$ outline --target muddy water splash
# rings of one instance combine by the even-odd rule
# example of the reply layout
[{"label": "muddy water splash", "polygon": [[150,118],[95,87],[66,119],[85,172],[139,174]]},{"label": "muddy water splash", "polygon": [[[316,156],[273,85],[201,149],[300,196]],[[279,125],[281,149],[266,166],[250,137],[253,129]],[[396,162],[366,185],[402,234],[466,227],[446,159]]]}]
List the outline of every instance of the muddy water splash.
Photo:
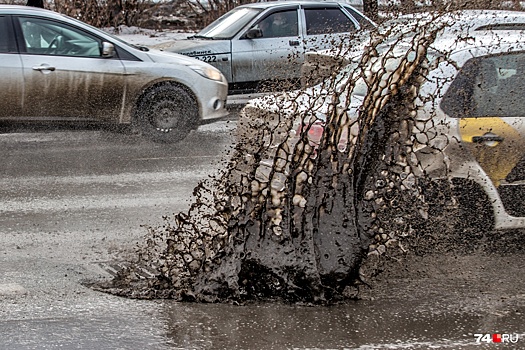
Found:
[{"label": "muddy water splash", "polygon": [[[428,69],[427,50],[440,28],[422,25],[416,33],[381,33],[372,38],[362,57],[341,74],[312,89],[264,98],[249,104],[243,111],[238,124],[238,141],[228,166],[218,177],[198,184],[194,192],[195,200],[188,212],[178,214],[161,228],[150,228],[145,245],[140,249],[138,260],[111,282],[96,288],[117,294],[140,298],[165,298],[209,302],[277,299],[321,303],[354,298],[359,284],[365,279],[361,265],[371,256],[380,256],[393,246],[399,248],[399,237],[410,232],[411,221],[424,216],[424,201],[416,181],[421,172],[413,155],[411,137],[418,90]],[[365,83],[366,95],[353,109],[353,91]],[[154,277],[145,278],[138,270],[149,270]],[[384,41],[398,38],[385,46]]]}]

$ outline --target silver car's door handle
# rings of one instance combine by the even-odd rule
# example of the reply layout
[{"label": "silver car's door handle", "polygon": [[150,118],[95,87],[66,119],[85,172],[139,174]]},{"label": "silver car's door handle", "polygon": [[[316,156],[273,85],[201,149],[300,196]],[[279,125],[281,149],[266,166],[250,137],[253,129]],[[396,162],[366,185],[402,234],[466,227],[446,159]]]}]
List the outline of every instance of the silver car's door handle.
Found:
[{"label": "silver car's door handle", "polygon": [[290,46],[299,46],[299,41],[294,40],[290,40],[289,43]]},{"label": "silver car's door handle", "polygon": [[42,71],[55,71],[56,68],[52,66],[46,65],[42,65],[40,66],[36,66],[32,67],[33,70]]}]

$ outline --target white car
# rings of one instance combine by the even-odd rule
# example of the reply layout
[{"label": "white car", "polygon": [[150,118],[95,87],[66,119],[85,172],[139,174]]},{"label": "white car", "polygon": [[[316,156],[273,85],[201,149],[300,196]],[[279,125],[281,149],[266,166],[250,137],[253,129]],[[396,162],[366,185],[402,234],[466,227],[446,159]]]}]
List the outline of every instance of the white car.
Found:
[{"label": "white car", "polygon": [[298,0],[296,1],[272,1],[247,4],[234,8],[200,31],[187,39],[159,45],[163,50],[184,54],[214,65],[225,75],[229,83],[230,93],[259,91],[269,81],[281,81],[298,82],[300,77],[300,68],[303,61],[305,52],[339,46],[343,42],[351,45],[354,35],[375,28],[375,24],[356,9],[344,2]]},{"label": "white car", "polygon": [[226,116],[227,80],[217,69],[206,63],[180,55],[134,46],[84,23],[51,11],[25,6],[0,5],[0,66],[2,77],[0,81],[0,121],[36,123],[54,121],[79,122],[96,122],[137,125],[144,136],[159,142],[176,142],[181,140],[202,121]]},{"label": "white car", "polygon": [[[466,37],[472,33],[476,34],[489,31],[525,31],[525,12],[500,10],[462,10],[443,14],[439,13],[425,12],[400,16],[384,22],[377,29],[378,35],[384,35],[387,39],[383,41],[382,45],[387,47],[393,43],[401,36],[411,33],[415,33],[418,27],[433,21],[446,26],[440,35],[462,35]],[[360,42],[354,41],[351,46],[344,48],[328,49],[305,52],[304,62],[301,68],[302,86],[311,86],[316,84],[332,74],[336,73],[353,59],[360,59],[364,48],[369,44],[370,36],[362,36]]]},{"label": "white car", "polygon": [[[459,198],[465,222],[474,225],[479,222],[487,223],[486,229],[525,228],[525,122],[523,116],[525,102],[525,34],[512,29],[508,30],[478,31],[465,36],[461,33],[439,36],[427,51],[428,71],[416,98],[417,112],[412,119],[411,138],[418,170],[434,180],[448,180],[455,184],[468,187],[467,195]],[[268,125],[274,128],[274,137],[268,141],[268,149],[294,149],[302,129],[307,130],[311,155],[315,157],[315,148],[323,135],[323,129],[329,115],[335,111],[351,122],[340,126],[343,130],[337,144],[342,151],[354,146],[359,130],[357,119],[362,104],[368,92],[367,77],[382,76],[379,90],[374,90],[378,96],[387,96],[392,89],[387,82],[394,77],[401,58],[411,59],[410,47],[397,42],[394,50],[387,50],[361,71],[355,61],[337,76],[309,89],[253,100],[245,107],[240,125],[254,124],[261,128]],[[269,151],[265,162],[270,168],[274,162]],[[245,125],[239,133],[246,133],[249,128]],[[479,208],[489,209],[486,216]],[[355,85],[346,82],[356,79]],[[280,164],[284,172],[288,169]],[[264,120],[258,122],[254,117]]]}]

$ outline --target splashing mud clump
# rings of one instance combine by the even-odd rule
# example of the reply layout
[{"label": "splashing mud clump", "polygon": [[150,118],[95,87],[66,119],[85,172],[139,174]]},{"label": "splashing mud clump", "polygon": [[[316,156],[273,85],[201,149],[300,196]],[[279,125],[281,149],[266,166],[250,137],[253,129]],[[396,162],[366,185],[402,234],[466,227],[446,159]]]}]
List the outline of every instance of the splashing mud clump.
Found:
[{"label": "splashing mud clump", "polygon": [[[427,101],[421,99],[420,87],[432,64],[438,64],[439,60],[429,61],[428,49],[443,28],[431,20],[413,30],[380,32],[370,38],[361,58],[355,59],[337,75],[314,87],[255,100],[244,109],[238,123],[236,147],[227,167],[218,177],[199,183],[194,192],[195,199],[188,212],[178,214],[161,228],[151,228],[134,264],[111,281],[97,285],[97,289],[136,298],[170,298],[181,300],[209,302],[263,300],[282,300],[296,302],[329,303],[356,297],[359,288],[374,269],[369,262],[395,251],[406,250],[401,241],[408,236],[417,236],[417,224],[428,219],[429,205],[424,199],[432,187],[422,187],[425,173],[414,153],[416,123],[416,113]],[[153,277],[141,277],[140,269],[150,271]],[[451,201],[445,195],[443,201]]]}]

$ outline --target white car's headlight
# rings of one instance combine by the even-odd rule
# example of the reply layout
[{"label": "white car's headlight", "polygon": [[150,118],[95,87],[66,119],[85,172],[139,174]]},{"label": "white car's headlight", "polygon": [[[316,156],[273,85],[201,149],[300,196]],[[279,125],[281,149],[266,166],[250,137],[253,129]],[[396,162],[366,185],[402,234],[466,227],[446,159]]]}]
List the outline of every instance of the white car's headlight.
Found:
[{"label": "white car's headlight", "polygon": [[209,79],[218,81],[222,81],[222,73],[218,70],[213,67],[205,67],[198,65],[190,65],[189,67],[196,72],[204,77]]}]

